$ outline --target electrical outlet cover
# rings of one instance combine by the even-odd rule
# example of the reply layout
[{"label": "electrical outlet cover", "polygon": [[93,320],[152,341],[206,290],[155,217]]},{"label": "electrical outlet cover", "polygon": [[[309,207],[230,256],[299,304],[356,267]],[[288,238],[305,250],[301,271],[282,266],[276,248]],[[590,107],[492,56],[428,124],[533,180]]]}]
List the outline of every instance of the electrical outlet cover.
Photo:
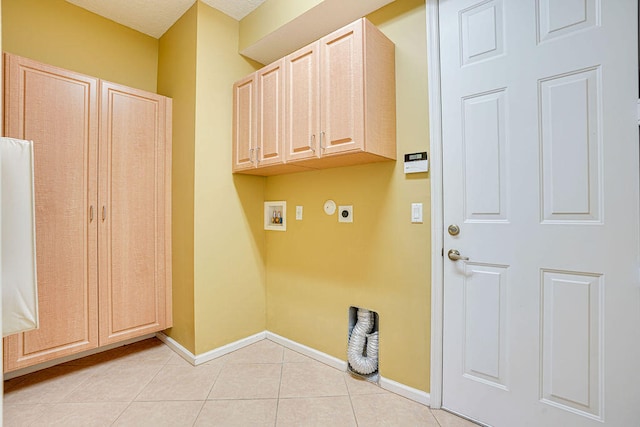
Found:
[{"label": "electrical outlet cover", "polygon": [[353,223],[353,206],[351,205],[347,205],[343,206],[339,206],[338,209],[338,221],[344,223]]}]

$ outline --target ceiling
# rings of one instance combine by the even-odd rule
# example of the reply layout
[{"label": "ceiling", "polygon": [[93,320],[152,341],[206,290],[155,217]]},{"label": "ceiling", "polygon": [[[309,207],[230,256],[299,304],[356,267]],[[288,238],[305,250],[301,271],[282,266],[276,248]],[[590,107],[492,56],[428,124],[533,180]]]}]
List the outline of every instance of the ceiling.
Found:
[{"label": "ceiling", "polygon": [[[193,4],[196,0],[69,0],[65,0],[68,2],[155,38],[162,36]],[[237,20],[242,19],[266,0],[201,0],[205,3]]]}]

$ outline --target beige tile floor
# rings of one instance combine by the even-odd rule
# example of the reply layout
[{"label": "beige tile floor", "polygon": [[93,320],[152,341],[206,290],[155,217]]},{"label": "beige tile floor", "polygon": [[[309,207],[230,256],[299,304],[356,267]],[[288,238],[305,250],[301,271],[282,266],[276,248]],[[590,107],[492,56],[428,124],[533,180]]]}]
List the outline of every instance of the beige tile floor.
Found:
[{"label": "beige tile floor", "polygon": [[193,367],[161,342],[154,338],[74,361],[4,382],[4,426],[262,426],[386,426],[467,427],[476,425],[443,411],[434,410],[389,392],[267,340],[261,341],[200,366]]}]

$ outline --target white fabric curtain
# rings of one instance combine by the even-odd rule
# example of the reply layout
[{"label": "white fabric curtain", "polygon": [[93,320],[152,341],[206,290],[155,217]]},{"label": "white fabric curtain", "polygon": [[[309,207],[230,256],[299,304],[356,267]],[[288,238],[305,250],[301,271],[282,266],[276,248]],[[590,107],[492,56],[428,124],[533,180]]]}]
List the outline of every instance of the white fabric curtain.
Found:
[{"label": "white fabric curtain", "polygon": [[33,171],[33,142],[9,138],[0,137],[0,282],[2,289],[2,324],[3,336],[38,328],[38,311],[35,234],[35,201]]}]

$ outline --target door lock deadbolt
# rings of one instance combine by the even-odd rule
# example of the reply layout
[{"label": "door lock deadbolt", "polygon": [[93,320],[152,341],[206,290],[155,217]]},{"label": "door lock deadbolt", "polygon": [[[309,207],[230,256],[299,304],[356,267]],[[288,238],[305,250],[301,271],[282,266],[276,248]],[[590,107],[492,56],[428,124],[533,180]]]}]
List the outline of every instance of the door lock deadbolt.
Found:
[{"label": "door lock deadbolt", "polygon": [[448,227],[448,232],[451,236],[455,236],[459,234],[460,233],[460,229],[458,225],[454,224],[453,224]]}]

